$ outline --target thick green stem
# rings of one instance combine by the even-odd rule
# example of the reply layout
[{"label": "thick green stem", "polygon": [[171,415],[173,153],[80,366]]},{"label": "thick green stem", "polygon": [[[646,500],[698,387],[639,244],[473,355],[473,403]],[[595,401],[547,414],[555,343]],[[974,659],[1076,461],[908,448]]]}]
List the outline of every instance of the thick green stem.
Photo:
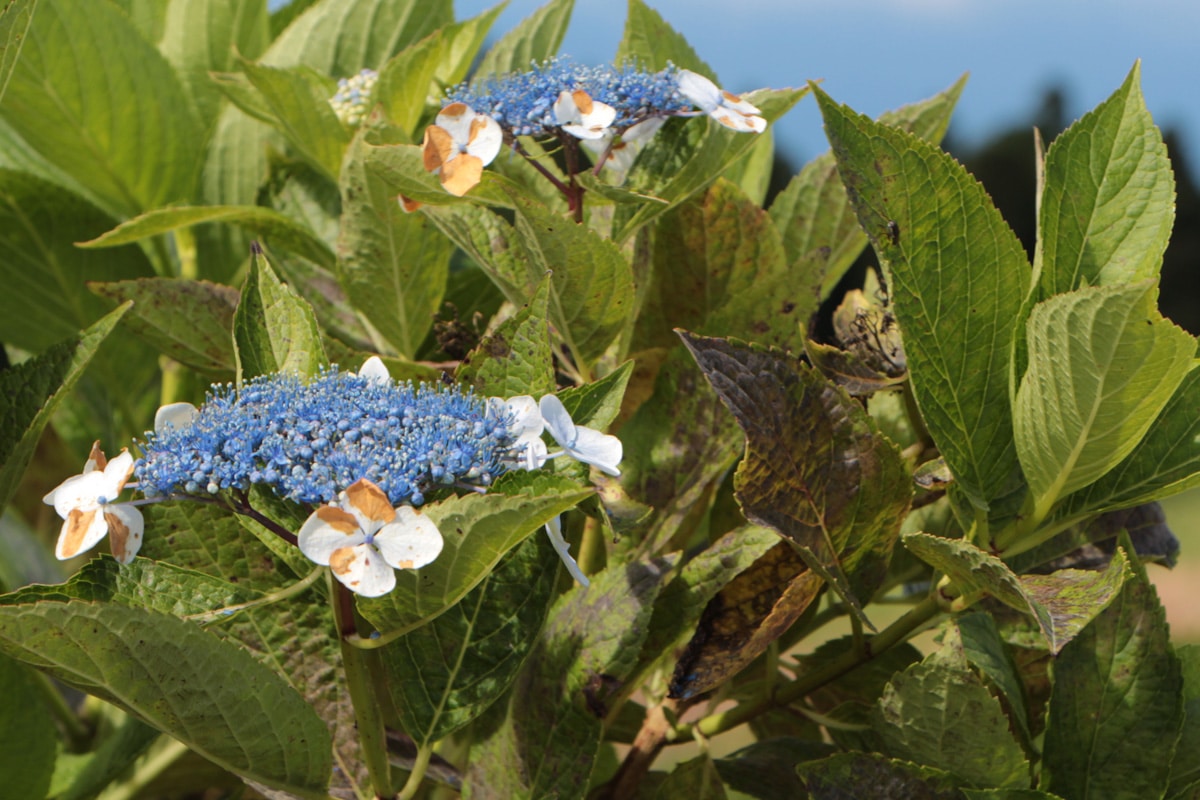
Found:
[{"label": "thick green stem", "polygon": [[677,726],[670,737],[676,741],[691,739],[693,727],[710,737],[730,729],[774,708],[788,705],[838,678],[890,648],[904,641],[917,632],[942,611],[936,596],[931,594],[880,633],[866,639],[862,648],[853,648],[818,669],[808,673],[781,687],[771,696],[702,718],[693,724]]},{"label": "thick green stem", "polygon": [[338,632],[345,678],[353,706],[361,752],[369,774],[373,790],[378,798],[389,798],[394,796],[384,722],[380,709],[382,705],[376,693],[376,687],[372,678],[369,660],[376,656],[348,643],[347,637],[357,634],[353,595],[329,573],[329,591]]}]

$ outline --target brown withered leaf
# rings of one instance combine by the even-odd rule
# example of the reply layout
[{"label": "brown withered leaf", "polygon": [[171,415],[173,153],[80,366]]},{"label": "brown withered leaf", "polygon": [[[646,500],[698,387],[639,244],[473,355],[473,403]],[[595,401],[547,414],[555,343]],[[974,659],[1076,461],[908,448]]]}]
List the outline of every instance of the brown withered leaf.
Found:
[{"label": "brown withered leaf", "polygon": [[795,622],[818,596],[824,584],[823,578],[811,570],[788,541],[780,541],[721,590],[706,606],[695,633],[677,663],[669,689],[669,697],[687,699],[719,685],[750,663]]}]

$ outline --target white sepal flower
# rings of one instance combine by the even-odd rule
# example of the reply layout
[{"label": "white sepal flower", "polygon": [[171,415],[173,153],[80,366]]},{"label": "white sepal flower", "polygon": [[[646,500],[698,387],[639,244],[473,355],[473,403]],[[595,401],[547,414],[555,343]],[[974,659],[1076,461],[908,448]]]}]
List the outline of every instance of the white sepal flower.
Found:
[{"label": "white sepal flower", "polygon": [[623,455],[623,445],[617,437],[583,426],[576,426],[560,400],[555,395],[547,395],[540,398],[539,407],[546,429],[567,454],[578,460],[595,466],[608,475],[620,476],[618,465]]},{"label": "white sepal flower", "polygon": [[538,469],[543,466],[547,458],[548,450],[541,436],[545,426],[537,403],[532,396],[524,395],[507,399],[496,397],[488,398],[488,413],[497,416],[510,416],[509,434],[514,438],[512,450],[520,454],[521,461],[517,468],[528,470]]},{"label": "white sepal flower", "polygon": [[561,516],[557,516],[545,525],[546,532],[553,547],[574,580],[586,588],[590,585],[590,581],[582,572],[576,561],[569,553],[569,545],[563,536],[561,524]]},{"label": "white sepal flower", "polygon": [[154,421],[154,432],[161,434],[172,428],[177,429],[182,429],[190,426],[198,416],[198,409],[190,403],[184,402],[178,402],[162,406],[157,410]]},{"label": "white sepal flower", "polygon": [[476,112],[464,103],[456,102],[445,107],[437,116],[434,124],[426,129],[423,145],[423,162],[426,170],[437,174],[444,189],[457,196],[462,196],[481,181],[483,167],[490,163],[499,152],[503,139],[502,131],[498,123],[490,117]]},{"label": "white sepal flower", "polygon": [[96,441],[81,474],[67,479],[44,497],[44,502],[52,506],[64,521],[55,549],[57,559],[65,560],[91,549],[108,534],[113,556],[122,564],[130,564],[140,548],[144,531],[144,522],[141,512],[130,504],[114,503],[134,470],[134,457],[124,449],[120,455],[108,462]]},{"label": "white sepal flower", "polygon": [[618,137],[609,132],[601,140],[586,140],[582,142],[583,146],[598,158],[608,154],[605,166],[620,176],[624,176],[632,166],[638,153],[653,137],[665,122],[665,117],[651,117],[629,127]]},{"label": "white sepal flower", "polygon": [[761,133],[767,126],[766,120],[760,116],[760,110],[739,96],[721,89],[706,77],[686,69],[679,70],[678,85],[680,93],[700,109],[723,125],[736,131]]},{"label": "white sepal flower", "polygon": [[392,507],[385,493],[371,481],[361,479],[338,495],[337,502],[320,507],[307,519],[297,535],[298,545],[304,555],[317,564],[329,566],[337,579],[353,592],[366,597],[376,597],[390,592],[396,584],[394,569],[415,569],[432,562],[442,551],[443,539],[435,524],[410,506]]},{"label": "white sepal flower", "polygon": [[579,139],[588,140],[596,140],[604,138],[616,117],[616,109],[607,104],[593,100],[585,91],[579,89],[570,92],[563,90],[554,105],[554,111],[556,122],[563,130]]},{"label": "white sepal flower", "polygon": [[363,364],[356,374],[361,377],[365,378],[370,385],[387,385],[391,383],[391,378],[390,373],[382,361],[378,356],[370,356]]}]

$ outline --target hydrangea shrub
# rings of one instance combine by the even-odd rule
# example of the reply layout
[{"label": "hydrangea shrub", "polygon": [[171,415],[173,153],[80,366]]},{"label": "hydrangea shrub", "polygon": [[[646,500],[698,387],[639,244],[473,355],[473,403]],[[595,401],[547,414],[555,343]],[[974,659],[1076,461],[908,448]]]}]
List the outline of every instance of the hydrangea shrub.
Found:
[{"label": "hydrangea shrub", "polygon": [[[251,797],[903,797],[1186,798],[1200,788],[1200,649],[1173,645],[1147,570],[1171,565],[1179,548],[1156,501],[1200,484],[1200,393],[1196,340],[1157,312],[1157,277],[1174,218],[1174,178],[1133,69],[1114,95],[1038,152],[1039,242],[1030,260],[980,184],[938,146],[964,82],[872,121],[797,74],[777,78],[797,88],[728,87],[652,8],[633,0],[613,63],[585,66],[558,52],[573,4],[555,0],[485,48],[500,8],[460,21],[442,0],[319,0],[268,11],[266,2],[165,2],[142,14],[110,0],[15,0],[0,13],[3,165],[0,169],[0,342],[0,504],[0,772],[12,797],[181,796],[209,792]],[[799,101],[818,104],[831,146],[767,202],[773,123]],[[844,278],[868,245],[877,265],[858,286]]]}]

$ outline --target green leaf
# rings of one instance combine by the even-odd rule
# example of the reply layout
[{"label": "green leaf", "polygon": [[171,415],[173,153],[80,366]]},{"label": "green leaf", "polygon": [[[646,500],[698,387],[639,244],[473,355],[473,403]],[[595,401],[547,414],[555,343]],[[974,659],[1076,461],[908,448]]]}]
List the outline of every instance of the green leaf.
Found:
[{"label": "green leaf", "polygon": [[253,60],[259,57],[270,42],[267,8],[260,0],[187,0],[166,4],[162,35],[159,41],[159,49],[176,70],[184,87],[195,105],[206,132],[210,130],[221,109],[221,92],[210,77],[210,73],[232,70],[238,56]]},{"label": "green leaf", "polygon": [[882,581],[911,498],[910,480],[898,449],[882,435],[860,404],[812,369],[785,355],[685,333],[681,335],[712,385],[734,415],[746,435],[746,454],[735,476],[735,494],[748,520],[773,528],[796,544],[810,566],[828,580],[858,614]]},{"label": "green leaf", "polygon": [[566,388],[557,393],[559,398],[575,423],[600,430],[607,429],[619,414],[630,377],[634,370],[635,366],[633,361],[627,361],[600,379],[588,384]]},{"label": "green leaf", "polygon": [[550,318],[573,352],[585,362],[591,363],[603,353],[624,327],[633,307],[634,297],[633,275],[628,261],[615,244],[582,225],[514,192],[510,194],[516,210],[515,230],[526,254],[526,284],[530,289],[548,271],[552,271],[552,292],[550,300]]},{"label": "green leaf", "polygon": [[354,142],[341,183],[343,206],[338,246],[338,277],[350,300],[367,318],[384,339],[403,356],[411,359],[429,331],[445,290],[453,247],[423,215],[405,213],[382,179],[363,165],[361,156],[364,147],[361,137]]},{"label": "green leaf", "polygon": [[[777,538],[777,542],[745,569],[739,572],[708,600],[690,641],[678,659],[669,688],[669,697],[688,699],[723,684],[749,664],[790,628],[818,597],[824,586],[822,577],[810,569],[791,544]],[[689,618],[695,610],[689,609]]]},{"label": "green leaf", "polygon": [[953,621],[965,659],[989,682],[996,688],[1007,701],[1007,709],[1024,741],[1029,744],[1032,740],[1023,687],[1012,656],[1001,637],[994,618],[987,613],[969,613],[958,617]]},{"label": "green leaf", "polygon": [[96,743],[96,747],[85,755],[61,754],[52,783],[50,796],[64,800],[89,800],[99,795],[105,788],[118,781],[132,766],[137,759],[145,755],[152,745],[167,738],[157,730],[114,706],[105,705],[101,710],[99,722],[111,730]]},{"label": "green leaf", "polygon": [[39,798],[47,796],[57,756],[58,736],[53,718],[41,699],[41,694],[29,669],[15,661],[0,655],[0,695],[6,699],[0,706],[0,774],[5,775],[4,796],[14,798]]},{"label": "green leaf", "polygon": [[0,373],[0,495],[0,509],[8,504],[33,456],[37,444],[45,427],[64,398],[68,396],[100,346],[130,307],[128,303],[119,307],[73,339],[50,348],[45,352]]},{"label": "green leaf", "polygon": [[[820,276],[820,301],[826,300],[866,245],[867,237],[859,225],[837,170],[837,163],[832,152],[827,152],[806,165],[774,199],[769,210],[771,218],[780,233],[788,262],[797,274]],[[881,123],[896,126],[934,144],[940,142],[948,126],[951,114],[966,83],[965,75],[948,89],[926,100],[884,114],[878,119]]]},{"label": "green leaf", "polygon": [[954,475],[958,486],[977,508],[986,509],[992,500],[1009,494],[1019,475],[1009,405],[1009,366],[1013,327],[1028,289],[1031,271],[1019,241],[997,212],[981,186],[952,157],[910,134],[872,121],[834,103],[823,91],[815,89],[841,176],[859,218],[881,260],[904,340],[912,388],[926,427]]},{"label": "green leaf", "polygon": [[1185,718],[1171,765],[1170,782],[1166,796],[1172,799],[1187,796],[1200,786],[1200,645],[1189,644],[1176,647],[1176,654],[1181,664],[1182,671]]},{"label": "green leaf", "polygon": [[700,756],[676,765],[667,779],[659,787],[654,797],[664,800],[671,800],[684,797],[696,800],[723,800],[727,797],[721,777],[711,757],[705,753]]},{"label": "green leaf", "polygon": [[256,599],[260,593],[207,574],[171,564],[142,558],[123,566],[110,557],[104,556],[90,561],[64,584],[28,586],[8,595],[0,596],[0,605],[19,605],[45,601],[65,602],[79,600],[94,603],[108,603],[133,608],[140,608],[180,617],[193,615]]},{"label": "green leaf", "polygon": [[[296,597],[240,612],[207,627],[239,643],[300,693],[328,726],[342,769],[334,775],[333,788],[352,788],[364,785],[365,777],[351,701],[343,680],[339,640],[329,635],[334,624],[330,605],[319,596],[318,587]],[[143,508],[148,535],[135,564],[148,560],[162,562],[215,577],[216,582],[251,594],[276,592],[289,587],[314,567],[295,547],[282,541],[275,532],[266,533],[294,558],[286,559],[248,533],[241,517],[215,506],[183,502],[154,504]],[[267,508],[261,496],[253,496],[254,508]],[[284,566],[295,561],[297,573]]]},{"label": "green leaf", "polygon": [[498,40],[484,56],[474,74],[475,80],[528,69],[532,62],[542,62],[557,54],[567,28],[574,5],[574,0],[551,0]]},{"label": "green leaf", "polygon": [[220,376],[232,376],[236,368],[232,337],[233,320],[240,293],[234,288],[209,282],[170,278],[143,278],[139,280],[89,284],[93,292],[116,302],[133,301],[133,309],[125,323],[132,330],[165,355],[199,371]]},{"label": "green leaf", "polygon": [[1042,258],[1038,286],[1042,299],[1088,286],[1130,283],[1158,278],[1175,215],[1175,185],[1165,144],[1150,115],[1140,90],[1140,63],[1136,63],[1123,84],[1110,98],[1080,119],[1054,140],[1045,159],[1045,185],[1040,202],[1038,242]]},{"label": "green leaf", "polygon": [[1173,754],[1185,712],[1180,661],[1170,645],[1164,611],[1143,573],[1125,583],[1118,597],[1060,652],[1053,665],[1053,687],[1044,742],[1042,782],[1047,789],[1068,798],[1141,798],[1162,796],[1168,785]]},{"label": "green leaf", "polygon": [[962,662],[962,651],[948,652],[945,644],[941,650],[893,677],[876,707],[873,725],[884,741],[886,754],[951,772],[973,787],[1027,788],[1030,782],[1030,768],[1022,749],[1009,730],[1009,722],[999,702],[975,673]]},{"label": "green leaf", "polygon": [[674,328],[681,327],[698,333],[737,337],[796,351],[801,350],[808,317],[818,309],[816,285],[790,270],[779,234],[769,217],[734,185],[720,178],[700,196],[665,215],[656,227],[652,272],[635,329],[635,349],[675,345]]},{"label": "green leaf", "polygon": [[350,135],[338,119],[329,101],[336,89],[336,82],[305,67],[296,67],[284,69],[269,67],[243,60],[240,65],[252,84],[260,93],[274,120],[273,124],[308,162],[333,180],[337,180]]},{"label": "green leaf", "polygon": [[593,493],[567,479],[547,473],[519,473],[501,477],[488,494],[453,497],[423,507],[423,513],[438,526],[445,540],[444,551],[434,562],[417,570],[404,570],[397,573],[397,586],[390,594],[379,598],[357,598],[357,605],[361,614],[385,635],[393,636],[402,631],[413,630],[451,608],[488,576],[506,553],[557,515],[573,507]]},{"label": "green leaf", "polygon": [[388,686],[406,732],[420,745],[438,741],[472,721],[507,691],[533,647],[546,616],[558,574],[559,560],[546,537],[535,534],[510,551],[487,577],[451,609],[385,648],[381,654],[389,676]]},{"label": "green leaf", "polygon": [[496,20],[508,5],[506,0],[476,16],[441,28],[446,45],[442,61],[435,74],[436,83],[440,87],[454,86],[462,82],[478,58],[479,52]]},{"label": "green leaf", "polygon": [[[472,386],[481,394],[509,398],[520,395],[540,396],[555,392],[554,366],[547,315],[551,279],[547,276],[538,286],[528,304],[484,337],[480,343],[463,361],[456,373],[457,380]],[[591,424],[572,415],[579,425]]]},{"label": "green leaf", "polygon": [[642,69],[652,72],[664,69],[670,64],[699,73],[712,80],[716,80],[716,74],[695,52],[685,39],[666,22],[659,13],[640,0],[629,0],[623,36],[614,59],[614,64],[636,63]]},{"label": "green leaf", "polygon": [[137,278],[154,274],[144,255],[135,247],[127,247],[102,254],[79,250],[71,242],[89,238],[113,225],[111,219],[81,197],[27,174],[0,170],[0,279],[6,290],[0,294],[0,341],[36,353],[94,323],[109,310],[110,305],[87,291],[83,281]]},{"label": "green leaf", "polygon": [[409,142],[418,141],[418,126],[425,114],[429,98],[436,95],[434,76],[444,61],[446,49],[449,45],[444,32],[440,31],[402,51],[390,60],[379,73],[378,80],[371,94],[372,105],[377,102],[383,106],[388,118],[405,133]]},{"label": "green leaf", "polygon": [[601,722],[611,698],[635,666],[653,604],[670,570],[671,562],[660,559],[649,562],[613,565],[593,577],[590,588],[575,587],[562,596],[551,610],[543,633],[514,686],[506,719],[490,735],[480,751],[473,751],[465,788],[477,792],[492,788],[505,797],[579,797],[584,795],[600,745]]},{"label": "green leaf", "polygon": [[1035,307],[1028,321],[1028,366],[1017,393],[1014,411],[1014,430],[1020,462],[1035,497],[1037,518],[1043,518],[1057,499],[1095,482],[1132,452],[1192,367],[1196,343],[1190,335],[1159,315],[1155,307],[1156,288],[1151,282],[1137,284],[1086,288],[1050,298]]},{"label": "green leaf", "polygon": [[[755,146],[754,135],[734,132],[706,116],[699,120],[669,122],[639,156],[626,181],[625,189],[656,198],[660,201],[619,208],[612,238],[619,242],[627,240],[646,224],[702,191]],[[808,92],[808,88],[795,89],[759,90],[742,97],[761,109],[763,118],[773,124]]]},{"label": "green leaf", "polygon": [[1200,370],[1192,368],[1141,440],[1124,460],[1093,484],[1065,498],[1054,518],[1084,517],[1094,513],[1135,506],[1181,492],[1200,484],[1200,417],[1194,410],[1200,407]]},{"label": "green leaf", "polygon": [[231,222],[253,234],[264,237],[268,245],[275,245],[304,257],[326,268],[332,268],[335,262],[334,254],[311,230],[291,217],[269,208],[258,206],[206,206],[178,207],[150,210],[90,240],[77,243],[82,248],[104,248],[141,240],[156,235],[209,222]]},{"label": "green leaf", "polygon": [[0,109],[0,113],[24,139],[57,166],[80,182],[104,209],[118,218],[193,197],[202,153],[202,129],[180,81],[168,62],[111,3],[76,3],[65,0],[41,0]]},{"label": "green leaf", "polygon": [[280,281],[261,251],[256,249],[234,318],[234,337],[238,382],[261,375],[279,372],[290,372],[305,377],[314,375],[326,362],[319,329],[311,307],[288,286]]},{"label": "green leaf", "polygon": [[917,800],[960,800],[959,781],[945,771],[900,760],[890,759],[876,753],[851,752],[835,755],[822,760],[802,763],[797,768],[812,800],[839,800],[843,798],[870,797],[885,787],[889,795]]},{"label": "green leaf", "polygon": [[19,57],[37,4],[37,0],[12,0],[0,12],[0,99],[2,99]]},{"label": "green leaf", "polygon": [[322,719],[279,677],[246,652],[172,616],[137,608],[81,603],[42,602],[24,605],[0,607],[0,650],[44,670],[65,683],[113,702],[218,764],[254,781],[309,797],[323,797],[331,769],[329,737]]}]

